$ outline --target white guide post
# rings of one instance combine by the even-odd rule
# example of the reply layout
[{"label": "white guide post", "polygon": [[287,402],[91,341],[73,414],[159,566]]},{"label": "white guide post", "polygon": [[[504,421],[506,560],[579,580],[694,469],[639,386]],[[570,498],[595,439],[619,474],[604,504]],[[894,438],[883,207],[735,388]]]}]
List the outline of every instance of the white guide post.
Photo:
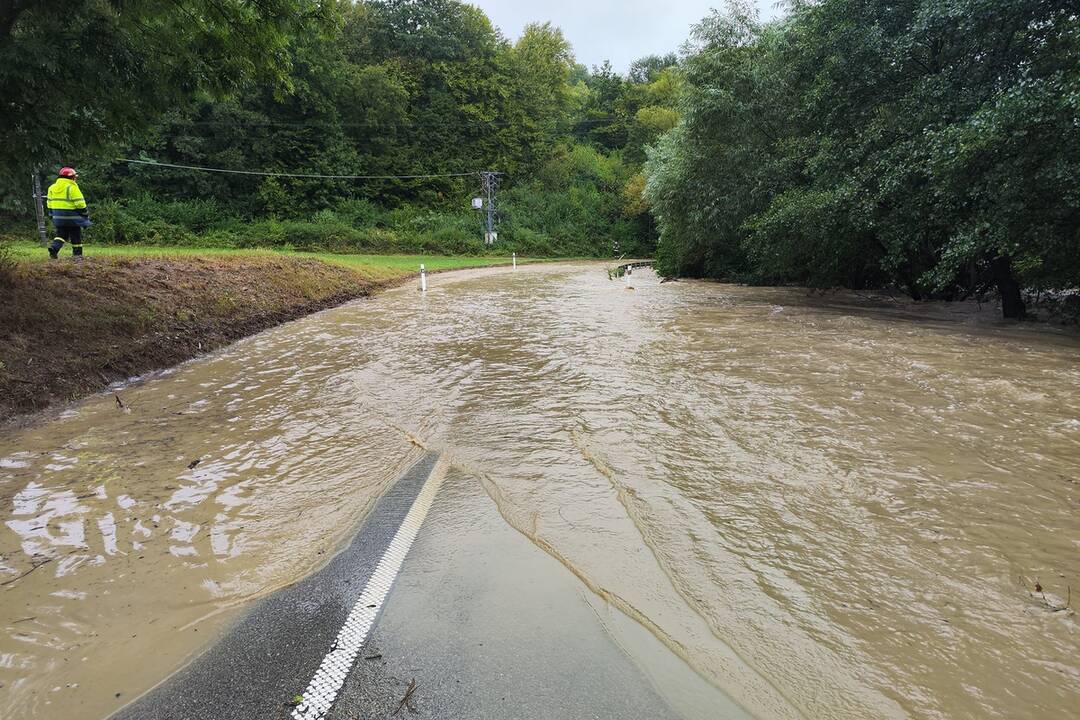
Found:
[{"label": "white guide post", "polygon": [[517,265],[516,256],[516,252],[512,254],[513,268],[514,269],[516,270]]},{"label": "white guide post", "polygon": [[425,265],[421,263],[420,268],[420,288],[421,292],[426,292],[427,288],[427,282]]}]

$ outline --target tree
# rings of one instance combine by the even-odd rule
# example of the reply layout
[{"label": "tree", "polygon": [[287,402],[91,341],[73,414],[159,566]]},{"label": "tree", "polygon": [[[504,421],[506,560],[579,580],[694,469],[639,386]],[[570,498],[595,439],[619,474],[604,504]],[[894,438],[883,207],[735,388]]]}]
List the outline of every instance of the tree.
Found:
[{"label": "tree", "polygon": [[170,109],[204,93],[222,97],[255,77],[285,89],[290,78],[287,50],[293,36],[331,19],[334,3],[330,0],[178,0],[169,4],[147,0],[70,0],[60,3],[37,0],[13,0],[0,6],[0,155],[4,192],[21,186],[33,166],[86,157],[126,140]]},{"label": "tree", "polygon": [[[882,268],[910,289],[912,296],[959,297],[992,282],[1001,294],[1005,317],[1024,317],[1020,283],[1036,284],[1070,266],[1076,279],[1076,263],[1064,262],[1059,249],[1077,246],[1075,184],[1080,164],[1075,124],[1080,59],[1075,10],[1069,2],[1038,0],[997,3],[981,0],[865,2],[834,0],[817,5],[803,4],[796,9],[788,37],[797,93],[805,97],[802,134],[820,141],[810,183],[820,192],[847,183],[860,201],[850,204],[849,227],[869,226],[874,229],[865,247],[882,250]],[[1052,269],[1045,262],[1051,252],[1059,252]]]},{"label": "tree", "polygon": [[625,94],[626,80],[616,73],[609,62],[605,61],[602,65],[593,68],[584,80],[589,92],[584,112],[579,122],[576,134],[580,139],[590,142],[603,149],[614,150],[626,144],[629,130],[629,118],[622,104]]},{"label": "tree", "polygon": [[659,269],[662,273],[735,278],[745,278],[749,271],[742,224],[766,204],[759,192],[770,149],[776,138],[779,113],[776,105],[762,106],[766,56],[759,41],[764,31],[754,10],[747,5],[732,6],[726,14],[714,13],[694,29],[695,52],[681,65],[684,88],[680,123],[649,151],[646,193],[660,229]]},{"label": "tree", "polygon": [[1074,287],[1080,280],[1080,138],[1075,130],[1080,83],[1080,37],[1075,10],[1066,0],[948,0],[796,0],[787,18],[761,27],[747,3],[729,2],[726,12],[713,14],[694,29],[697,45],[679,66],[685,81],[680,121],[650,156],[647,191],[661,228],[660,252],[668,271],[734,276],[761,281],[857,287],[896,283],[915,297],[957,298],[996,287],[1006,317],[1023,318],[1022,286]]},{"label": "tree", "polygon": [[[515,43],[508,42],[477,7],[455,0],[181,0],[162,5],[132,0],[71,0],[61,36],[69,39],[80,76],[55,74],[43,131],[22,120],[18,130],[41,147],[5,147],[10,162],[26,162],[26,171],[6,175],[23,195],[26,174],[33,163],[63,161],[83,169],[83,183],[94,200],[97,238],[124,242],[200,236],[206,243],[281,243],[373,246],[389,237],[413,244],[449,237],[448,249],[462,248],[461,235],[477,225],[465,203],[475,191],[475,170],[502,170],[503,238],[543,252],[606,253],[615,245],[647,255],[656,236],[636,179],[645,146],[676,121],[677,70],[665,58],[641,63],[643,83],[628,82],[608,65],[591,74],[576,64],[566,37],[550,23],[528,25]],[[46,30],[59,11],[32,2],[13,26],[7,52],[46,48]],[[113,162],[117,155],[229,170],[426,177],[352,180],[217,173]],[[244,37],[265,19],[268,35],[249,46]],[[300,11],[321,12],[320,22],[299,27]],[[119,93],[127,78],[142,84],[139,93]],[[574,141],[575,128],[582,129],[588,148]],[[293,20],[279,20],[275,7]],[[301,229],[308,222],[325,227]]]},{"label": "tree", "polygon": [[673,52],[662,56],[656,54],[643,57],[631,63],[628,73],[628,79],[632,82],[638,84],[646,84],[654,82],[665,69],[676,66],[678,62],[677,56]]}]

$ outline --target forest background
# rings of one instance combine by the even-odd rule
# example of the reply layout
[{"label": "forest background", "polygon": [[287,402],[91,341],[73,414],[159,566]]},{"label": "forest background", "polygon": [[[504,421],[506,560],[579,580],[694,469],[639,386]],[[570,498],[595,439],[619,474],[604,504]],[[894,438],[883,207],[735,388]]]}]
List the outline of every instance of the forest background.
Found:
[{"label": "forest background", "polygon": [[[660,272],[759,283],[796,283],[819,287],[896,287],[916,298],[957,299],[999,291],[1006,317],[1024,316],[1024,290],[1069,290],[1080,286],[1080,28],[1074,4],[1060,0],[790,0],[782,17],[764,24],[746,2],[729,2],[696,25],[686,45],[669,55],[644,57],[622,75],[608,65],[584,68],[557,27],[537,22],[510,42],[478,8],[452,0],[175,0],[73,0],[64,4],[17,0],[0,6],[0,203],[6,224],[27,223],[30,173],[75,164],[93,210],[93,242],[313,249],[347,252],[483,252],[481,218],[468,204],[480,192],[478,171],[500,171],[498,251],[551,256],[656,255]],[[246,171],[373,176],[443,176],[341,179],[224,174],[123,162],[116,158]]]}]

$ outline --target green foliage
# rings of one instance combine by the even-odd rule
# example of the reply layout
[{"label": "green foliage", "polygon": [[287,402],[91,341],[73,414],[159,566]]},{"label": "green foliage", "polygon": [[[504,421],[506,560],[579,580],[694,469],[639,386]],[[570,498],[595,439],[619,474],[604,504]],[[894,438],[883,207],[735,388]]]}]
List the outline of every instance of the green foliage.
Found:
[{"label": "green foliage", "polygon": [[[678,122],[675,106],[681,82],[675,56],[643,58],[625,78],[607,65],[589,72],[577,65],[562,31],[548,23],[528,25],[514,43],[502,36],[479,9],[458,0],[259,0],[187,0],[171,4],[76,0],[55,6],[30,1],[0,38],[0,57],[19,57],[0,71],[0,92],[17,100],[0,111],[19,115],[0,154],[9,186],[0,185],[0,204],[28,219],[25,185],[32,165],[77,164],[95,224],[86,234],[90,242],[162,244],[178,242],[239,247],[266,245],[355,250],[470,252],[482,251],[480,218],[466,208],[478,189],[478,170],[500,170],[500,249],[574,255],[651,254],[657,234],[638,186],[628,193],[628,180],[640,173],[645,147]],[[212,173],[114,162],[116,156],[202,167],[320,175],[417,176],[470,173],[462,177],[372,178],[361,180]],[[30,76],[49,79],[44,94],[32,97],[37,84],[21,85]],[[62,77],[64,56],[77,61],[78,73]],[[58,38],[69,44],[61,53],[52,47]]]},{"label": "green foliage", "polygon": [[0,240],[0,287],[4,287],[13,285],[15,280],[16,264],[16,260],[13,252],[7,242]]},{"label": "green foliage", "polygon": [[861,234],[849,225],[851,217],[859,215],[851,209],[855,201],[854,190],[851,186],[841,186],[827,190],[795,188],[776,196],[764,211],[749,218],[742,229],[746,234],[743,240],[743,248],[750,266],[754,268],[756,280],[760,282],[791,282],[820,287],[862,287],[880,280],[875,254],[862,252],[868,245],[866,234]]},{"label": "green foliage", "polygon": [[695,29],[695,49],[682,65],[683,91],[679,124],[650,151],[646,197],[652,204],[662,233],[658,255],[664,272],[855,287],[896,283],[915,296],[957,297],[995,285],[1018,304],[1017,280],[1032,286],[1075,287],[1080,281],[1080,133],[1075,132],[1080,94],[1080,34],[1074,8],[1062,0],[952,0],[944,3],[931,0],[822,0],[793,3],[788,18],[763,26],[748,3],[729,2],[726,12],[711,15]]},{"label": "green foliage", "polygon": [[34,167],[74,163],[96,155],[133,136],[168,109],[197,95],[224,96],[256,77],[275,90],[290,87],[289,47],[297,32],[311,33],[327,23],[334,3],[327,0],[262,0],[256,4],[239,0],[184,0],[172,3],[136,0],[69,0],[64,2],[25,0],[0,4],[0,135],[0,189],[10,200],[15,181],[21,186]]},{"label": "green foliage", "polygon": [[677,65],[678,59],[674,53],[669,53],[663,56],[655,55],[646,56],[635,61],[631,64],[628,74],[628,79],[633,83],[640,85],[650,84],[657,80],[664,72]]},{"label": "green foliage", "polygon": [[[120,202],[110,201],[95,206],[93,227],[86,235],[93,244],[241,248],[281,248],[314,252],[467,255],[480,255],[491,251],[483,243],[479,218],[466,210],[442,211],[407,205],[387,210],[363,201],[346,201],[303,218],[278,219],[274,218],[246,219],[219,213],[216,201],[155,201],[143,196]],[[511,191],[506,203],[508,219],[501,229],[498,252],[537,256],[593,256],[610,254],[611,243],[620,238],[624,245],[634,241],[617,216],[619,204],[611,202],[617,195],[603,193],[588,185],[555,192],[534,185],[529,192]],[[531,229],[550,220],[549,232]],[[583,230],[574,223],[586,223]]]},{"label": "green foliage", "polygon": [[[583,145],[572,144],[560,146],[531,182],[516,184],[506,192],[506,227],[510,241],[514,241],[525,228],[544,236],[557,253],[575,256],[620,254],[638,246],[642,239],[629,236],[623,217],[626,203],[621,192],[633,171],[617,156]],[[522,236],[533,238],[532,233]]]}]

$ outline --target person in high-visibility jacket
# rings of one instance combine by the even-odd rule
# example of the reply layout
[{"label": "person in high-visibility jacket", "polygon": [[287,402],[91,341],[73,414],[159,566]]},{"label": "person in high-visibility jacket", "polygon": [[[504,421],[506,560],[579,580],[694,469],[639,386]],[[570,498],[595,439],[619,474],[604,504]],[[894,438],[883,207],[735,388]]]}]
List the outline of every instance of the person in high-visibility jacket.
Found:
[{"label": "person in high-visibility jacket", "polygon": [[50,258],[56,259],[60,250],[66,241],[71,244],[74,257],[81,258],[83,252],[82,237],[82,229],[91,225],[86,202],[77,182],[78,175],[72,167],[62,167],[58,174],[58,178],[49,188],[47,194],[47,204],[56,235],[49,247]]}]

